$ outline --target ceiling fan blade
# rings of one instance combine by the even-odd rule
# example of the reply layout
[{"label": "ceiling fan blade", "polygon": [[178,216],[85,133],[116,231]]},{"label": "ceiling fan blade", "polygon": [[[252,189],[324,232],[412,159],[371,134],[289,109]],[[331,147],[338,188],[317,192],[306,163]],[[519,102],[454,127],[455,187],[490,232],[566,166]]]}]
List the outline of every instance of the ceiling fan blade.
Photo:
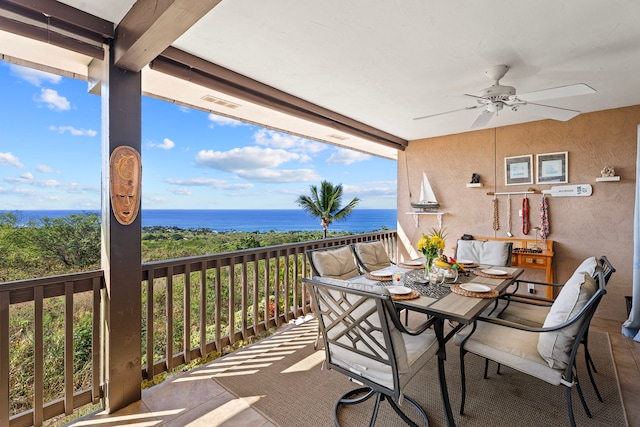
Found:
[{"label": "ceiling fan blade", "polygon": [[528,102],[530,101],[535,102],[535,101],[582,95],[591,94],[597,92],[592,88],[585,84],[580,83],[580,84],[571,85],[553,88],[517,95],[518,98]]},{"label": "ceiling fan blade", "polygon": [[567,121],[580,114],[580,111],[578,111],[551,106],[538,104],[528,102],[525,104],[521,105],[521,108],[525,108],[525,112],[528,114],[560,121]]},{"label": "ceiling fan blade", "polygon": [[487,110],[483,110],[479,115],[471,126],[472,129],[483,127],[487,125],[487,124],[490,120],[495,114],[495,112],[491,112]]},{"label": "ceiling fan blade", "polygon": [[434,114],[430,115],[422,116],[414,118],[412,119],[415,120],[420,120],[434,117],[452,113],[462,111],[475,109],[479,107],[482,107],[482,105],[474,105],[476,106],[472,106],[454,110]]}]

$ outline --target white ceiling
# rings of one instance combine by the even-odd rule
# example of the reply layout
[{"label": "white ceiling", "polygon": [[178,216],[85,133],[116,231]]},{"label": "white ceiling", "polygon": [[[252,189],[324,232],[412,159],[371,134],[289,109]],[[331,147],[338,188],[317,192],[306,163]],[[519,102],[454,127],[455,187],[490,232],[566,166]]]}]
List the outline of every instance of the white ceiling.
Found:
[{"label": "white ceiling", "polygon": [[[640,3],[636,0],[545,0],[521,2],[510,0],[479,1],[475,0],[442,1],[412,0],[322,0],[224,0],[174,42],[172,46],[298,97],[406,140],[466,132],[477,117],[478,110],[464,111],[417,121],[412,118],[472,106],[476,102],[462,94],[477,94],[492,83],[483,73],[488,67],[504,63],[512,68],[500,83],[516,87],[519,94],[583,82],[598,91],[594,94],[535,102],[587,112],[640,104]],[[145,69],[143,73],[144,90],[148,93],[299,134],[352,147],[386,157],[396,158],[395,150],[278,113]],[[118,24],[135,2],[130,0],[63,0],[67,4]],[[539,120],[524,109],[515,112],[503,110],[487,124],[487,128]],[[224,109],[199,100],[206,93],[241,105],[235,109]],[[1,43],[0,53],[7,54],[6,43]]]}]

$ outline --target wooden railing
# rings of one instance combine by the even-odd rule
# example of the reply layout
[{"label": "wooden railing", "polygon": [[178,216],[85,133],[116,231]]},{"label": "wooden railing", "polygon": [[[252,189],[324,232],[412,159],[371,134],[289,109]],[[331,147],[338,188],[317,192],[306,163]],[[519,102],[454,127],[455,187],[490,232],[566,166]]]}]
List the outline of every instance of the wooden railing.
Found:
[{"label": "wooden railing", "polygon": [[[311,301],[301,279],[311,274],[305,254],[305,250],[375,240],[382,240],[392,258],[397,252],[397,233],[392,230],[230,252],[142,264],[142,335],[143,365],[141,378],[150,379],[161,372],[170,371],[197,358],[221,351],[240,340],[246,341],[265,331],[311,312]],[[0,283],[0,426],[40,426],[44,421],[63,414],[70,415],[75,408],[100,401],[101,393],[100,376],[101,342],[101,290],[105,285],[102,270],[82,273],[4,283]],[[9,389],[16,367],[10,365],[10,339],[9,324],[10,310],[19,308],[33,311],[33,343],[32,402],[29,408],[13,415]],[[91,310],[91,371],[90,386],[81,390],[74,390],[74,332],[78,331],[74,323],[74,305],[79,300]],[[58,298],[63,311],[64,348],[61,354],[47,354],[53,350],[45,346],[49,314],[46,302],[48,298]],[[47,401],[43,394],[45,378],[43,373],[46,359],[58,357],[64,360],[64,371],[57,382],[63,384],[62,397]]]},{"label": "wooden railing", "polygon": [[[0,284],[0,426],[21,426],[42,425],[43,421],[63,414],[71,414],[75,408],[100,401],[100,318],[101,290],[104,286],[104,276],[102,270],[81,273],[5,283]],[[33,353],[32,392],[33,400],[31,409],[15,414],[11,414],[10,383],[21,373],[16,371],[16,366],[10,366],[10,342],[14,337],[10,336],[10,308],[21,310],[33,309],[33,322],[22,326],[28,339],[33,341]],[[76,390],[74,384],[74,305],[81,295],[87,295],[89,300],[88,304],[91,312],[91,377],[87,388]],[[48,327],[44,319],[52,316],[45,308],[45,301],[57,298],[61,299],[55,310],[62,308],[64,342],[62,354],[51,354],[51,348],[46,346]],[[50,361],[57,358],[63,360],[64,371],[59,382],[63,384],[62,396],[46,402],[44,395],[45,387],[44,380],[45,360]]]}]

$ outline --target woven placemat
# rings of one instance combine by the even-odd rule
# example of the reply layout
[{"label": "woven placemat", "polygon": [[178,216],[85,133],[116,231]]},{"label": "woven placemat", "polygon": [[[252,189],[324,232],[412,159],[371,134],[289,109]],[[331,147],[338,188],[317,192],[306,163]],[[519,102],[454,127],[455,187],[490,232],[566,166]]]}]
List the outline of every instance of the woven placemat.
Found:
[{"label": "woven placemat", "polygon": [[412,265],[401,263],[400,262],[400,266],[403,268],[414,269],[424,269],[424,264],[420,265]]},{"label": "woven placemat", "polygon": [[480,264],[476,263],[459,263],[462,267],[466,269],[471,268],[476,268],[480,266]]},{"label": "woven placemat", "polygon": [[368,273],[366,273],[365,276],[365,278],[372,280],[383,282],[390,281],[392,280],[392,276],[391,275],[387,276],[375,276]]},{"label": "woven placemat", "polygon": [[510,274],[500,275],[493,275],[487,274],[483,272],[480,270],[473,270],[474,274],[478,276],[487,278],[504,279],[510,278],[514,277]]},{"label": "woven placemat", "polygon": [[391,298],[394,300],[409,300],[418,298],[422,295],[416,290],[412,290],[410,293],[406,294],[391,294]]},{"label": "woven placemat", "polygon": [[486,292],[472,292],[462,289],[459,284],[455,284],[450,286],[450,290],[455,293],[465,296],[477,298],[493,298],[498,297],[499,293],[496,289]]}]

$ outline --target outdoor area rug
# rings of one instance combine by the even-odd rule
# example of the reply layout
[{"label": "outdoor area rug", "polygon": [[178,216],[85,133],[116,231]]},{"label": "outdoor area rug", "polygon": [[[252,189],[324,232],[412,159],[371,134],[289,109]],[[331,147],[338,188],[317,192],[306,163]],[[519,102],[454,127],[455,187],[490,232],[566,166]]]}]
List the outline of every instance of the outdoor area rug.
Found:
[{"label": "outdoor area rug", "polygon": [[[359,386],[340,373],[322,368],[325,356],[322,340],[318,350],[312,349],[318,328],[315,320],[286,330],[271,337],[212,363],[211,367],[218,365],[213,379],[237,397],[252,397],[255,402],[251,406],[276,425],[285,427],[332,426],[334,406],[338,398],[348,391]],[[491,361],[488,379],[483,379],[484,360],[470,353],[465,357],[467,378],[467,399],[464,415],[459,415],[460,393],[459,350],[451,341],[447,346],[446,377],[456,426],[541,426],[569,424],[564,387],[551,385],[503,366],[500,374],[496,374],[496,364]],[[590,332],[589,347],[598,372],[595,377],[605,403],[598,402],[588,377],[583,354],[578,355],[578,372],[584,394],[593,418],[587,419],[575,389],[572,395],[577,426],[627,426],[612,355],[609,337],[606,333]],[[411,381],[405,390],[407,395],[416,400],[427,412],[431,427],[446,426],[437,373],[437,361],[435,356]],[[343,407],[340,412],[340,424],[345,427],[354,426],[367,426],[372,412],[374,398],[363,404]],[[393,411],[387,402],[382,402],[376,426],[405,426],[404,422]]]}]

